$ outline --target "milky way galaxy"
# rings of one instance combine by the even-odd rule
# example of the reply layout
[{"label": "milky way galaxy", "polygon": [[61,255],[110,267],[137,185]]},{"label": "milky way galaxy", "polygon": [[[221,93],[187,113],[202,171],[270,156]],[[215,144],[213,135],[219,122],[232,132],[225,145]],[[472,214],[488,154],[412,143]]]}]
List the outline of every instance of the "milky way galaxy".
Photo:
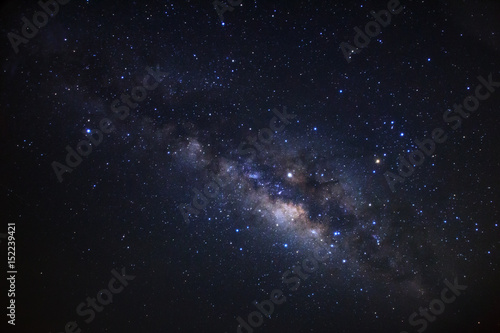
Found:
[{"label": "milky way galaxy", "polygon": [[11,1],[1,11],[4,36],[0,122],[4,171],[0,183],[6,223],[16,223],[15,237],[0,230],[0,253],[16,243],[15,280],[15,303],[15,328],[22,332],[37,330],[48,332],[317,332],[499,332],[499,209],[498,107],[500,100],[500,41],[499,4],[494,1],[334,1],[151,1],[133,2],[43,0],[39,2]]}]

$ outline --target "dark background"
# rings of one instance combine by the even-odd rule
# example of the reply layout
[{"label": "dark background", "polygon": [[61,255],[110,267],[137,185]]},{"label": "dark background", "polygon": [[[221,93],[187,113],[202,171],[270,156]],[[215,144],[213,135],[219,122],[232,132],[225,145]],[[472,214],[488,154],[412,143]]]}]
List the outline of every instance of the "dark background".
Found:
[{"label": "dark background", "polygon": [[[22,15],[30,18],[39,8],[35,1],[4,1],[1,10],[2,56],[0,101],[2,230],[5,234],[7,223],[16,222],[16,327],[7,327],[7,332],[62,332],[67,321],[76,320],[83,332],[235,332],[238,316],[246,317],[253,308],[250,301],[266,299],[273,288],[285,289],[280,276],[310,251],[302,234],[271,232],[273,226],[247,213],[241,201],[249,194],[231,192],[253,172],[262,173],[262,190],[275,200],[274,183],[282,187],[286,203],[307,202],[312,212],[319,199],[306,199],[308,191],[319,191],[316,184],[286,184],[287,165],[302,165],[334,174],[345,190],[338,201],[353,203],[356,213],[332,205],[325,214],[337,221],[323,223],[331,240],[333,230],[342,230],[337,253],[296,292],[286,292],[287,300],[256,332],[417,332],[408,325],[408,316],[440,295],[444,280],[455,278],[469,287],[425,332],[499,332],[498,244],[499,152],[498,110],[500,91],[496,92],[455,132],[442,121],[442,114],[474,91],[479,74],[500,82],[500,3],[496,1],[401,1],[406,8],[348,64],[339,48],[340,42],[352,42],[355,26],[362,27],[371,19],[368,11],[386,9],[386,1],[244,1],[221,22],[210,1],[85,1],[71,0],[16,54],[6,36],[8,32],[20,33]],[[176,205],[190,202],[193,189],[206,183],[206,163],[225,157],[238,168],[230,187],[187,226]],[[414,148],[412,140],[426,138],[435,127],[445,128],[449,138],[392,194],[382,176],[386,170],[396,170],[398,154]],[[253,164],[235,153],[240,142],[268,124],[272,108],[286,106],[298,119],[277,137],[276,150]],[[116,129],[70,174],[59,184],[50,164],[54,161],[64,162],[66,144],[75,147],[86,128],[94,128],[103,117],[115,119]],[[109,107],[114,98],[142,82],[147,66],[156,67],[169,75],[125,121],[116,120]],[[89,325],[74,313],[77,305],[107,286],[113,268],[137,276]],[[7,243],[3,238],[0,247],[3,273],[7,270]],[[191,156],[189,142],[197,140],[204,154]],[[359,234],[374,219],[383,228]],[[2,277],[2,306],[7,306],[6,279]],[[380,247],[374,246],[374,235],[382,239]]]}]

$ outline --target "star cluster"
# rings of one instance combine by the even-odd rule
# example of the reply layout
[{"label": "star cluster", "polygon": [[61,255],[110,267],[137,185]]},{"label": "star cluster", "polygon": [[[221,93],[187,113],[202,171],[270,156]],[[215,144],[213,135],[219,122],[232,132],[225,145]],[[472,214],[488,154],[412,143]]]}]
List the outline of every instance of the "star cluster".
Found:
[{"label": "star cluster", "polygon": [[[407,178],[392,191],[383,173],[397,171],[400,155],[415,149],[415,139],[431,136],[430,129],[447,126],[441,116],[474,90],[478,75],[500,81],[499,5],[495,2],[400,1],[403,8],[368,46],[346,60],[340,46],[344,42],[352,43],[356,30],[371,20],[370,11],[388,7],[386,2],[243,1],[221,17],[211,2],[179,1],[68,1],[29,42],[20,44],[16,53],[8,38],[4,38],[0,122],[2,129],[2,200],[8,208],[4,219],[16,222],[19,269],[17,323],[21,330],[62,331],[66,322],[75,321],[83,332],[145,331],[154,332],[235,332],[241,318],[257,310],[253,302],[267,300],[274,289],[281,289],[286,300],[253,331],[326,332],[386,332],[417,331],[407,318],[439,296],[445,280],[459,279],[468,289],[425,329],[429,332],[498,332],[498,218],[498,107],[500,88],[472,115]],[[74,309],[88,297],[94,297],[123,266],[136,277],[88,324]],[[1,31],[22,36],[23,15],[30,19],[39,8],[32,2],[11,2],[3,8]],[[328,252],[328,258],[293,291],[284,281],[319,245]],[[82,159],[78,166],[66,170],[68,146]],[[84,156],[77,146],[93,135],[92,153]],[[147,88],[147,96],[139,98],[134,87]],[[109,132],[99,123],[108,118]]]}]

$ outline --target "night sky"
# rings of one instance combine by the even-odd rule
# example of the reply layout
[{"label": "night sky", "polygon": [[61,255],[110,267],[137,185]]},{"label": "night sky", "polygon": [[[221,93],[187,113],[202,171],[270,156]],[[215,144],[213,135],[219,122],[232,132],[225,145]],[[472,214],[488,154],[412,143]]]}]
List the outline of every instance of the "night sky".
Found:
[{"label": "night sky", "polygon": [[[0,103],[2,224],[0,234],[3,323],[8,332],[246,332],[395,332],[500,332],[499,207],[500,2],[491,0],[468,1],[221,1],[136,1],[65,0],[45,6],[34,1],[9,1],[1,5],[1,80]],[[8,323],[7,244],[7,223],[15,223],[15,326]]]}]

